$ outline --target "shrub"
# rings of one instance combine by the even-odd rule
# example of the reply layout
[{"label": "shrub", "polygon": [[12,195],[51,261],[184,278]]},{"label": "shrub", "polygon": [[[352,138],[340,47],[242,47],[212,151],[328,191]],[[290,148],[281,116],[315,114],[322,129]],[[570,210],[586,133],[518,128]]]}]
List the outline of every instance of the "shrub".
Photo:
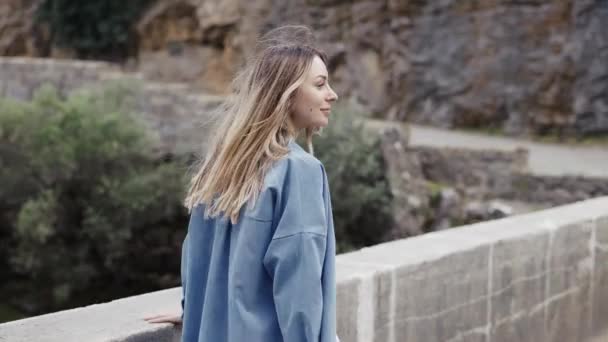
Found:
[{"label": "shrub", "polygon": [[185,168],[177,161],[159,162],[150,150],[154,141],[134,115],[126,110],[132,105],[133,89],[131,85],[111,84],[99,93],[83,92],[62,100],[50,86],[41,89],[30,104],[0,98],[0,184],[0,224],[7,228],[0,232],[4,247],[11,246],[6,253],[11,280],[3,292],[18,298],[22,309],[34,314],[102,301],[179,284],[179,253],[187,222],[186,213],[181,204],[185,183]]},{"label": "shrub", "polygon": [[[30,104],[0,98],[0,193],[0,264],[1,294],[31,315],[88,304],[179,285],[179,269],[181,245],[188,222],[186,211],[181,205],[186,183],[186,160],[161,161],[151,151],[154,140],[132,112],[137,89],[131,84],[114,84],[95,92],[81,92],[62,100],[50,86],[38,91]],[[315,142],[315,152],[328,170],[339,253],[377,243],[391,225],[390,197],[377,137],[365,136],[362,125],[353,120],[361,114],[338,109],[332,116],[331,124]]]},{"label": "shrub", "polygon": [[328,176],[328,180],[330,184],[338,253],[360,248],[381,242],[381,237],[392,227],[391,204],[391,197],[380,148],[380,141],[378,136],[370,136],[366,132],[361,121],[364,117],[363,113],[344,107],[338,107],[332,112],[329,125],[325,127],[321,135],[314,138],[315,155],[324,163]]}]

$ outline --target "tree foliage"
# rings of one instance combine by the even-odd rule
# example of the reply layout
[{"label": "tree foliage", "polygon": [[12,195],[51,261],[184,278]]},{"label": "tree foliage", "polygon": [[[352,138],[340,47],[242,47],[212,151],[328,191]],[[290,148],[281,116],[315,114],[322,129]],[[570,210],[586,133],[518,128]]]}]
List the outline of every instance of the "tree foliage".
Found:
[{"label": "tree foliage", "polygon": [[152,1],[148,0],[131,0],[127,1],[105,0],[92,1],[70,0],[44,0],[37,9],[35,19],[37,23],[48,25],[54,42],[59,46],[74,49],[80,58],[108,59],[113,60],[122,59],[129,55],[129,48],[136,44],[133,26],[136,20]]},{"label": "tree foliage", "polygon": [[[185,190],[188,164],[185,159],[162,160],[153,153],[154,137],[134,113],[137,86],[115,83],[96,91],[82,91],[63,99],[50,87],[43,87],[29,103],[0,99],[0,263],[1,297],[31,315],[95,303],[180,285],[181,244],[189,221],[182,203]],[[333,114],[331,123],[320,137],[315,137],[315,152],[328,171],[339,253],[374,244],[391,225],[390,197],[377,137],[367,136],[356,119],[357,113],[343,109]]]},{"label": "tree foliage", "polygon": [[6,291],[23,291],[20,303],[27,306],[22,309],[37,313],[78,305],[80,297],[87,303],[101,301],[171,285],[178,285],[179,248],[186,224],[186,212],[181,206],[184,189],[184,167],[177,162],[159,162],[151,150],[153,139],[134,115],[126,112],[132,91],[127,87],[112,85],[99,94],[83,92],[62,100],[51,87],[42,88],[30,104],[0,99],[0,177],[1,239],[7,249],[3,249],[11,275],[13,288]]}]

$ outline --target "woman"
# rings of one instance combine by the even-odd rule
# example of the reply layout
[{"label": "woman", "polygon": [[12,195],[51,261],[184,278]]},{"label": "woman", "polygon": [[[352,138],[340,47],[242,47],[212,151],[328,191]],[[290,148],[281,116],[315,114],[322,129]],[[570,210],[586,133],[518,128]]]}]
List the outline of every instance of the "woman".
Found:
[{"label": "woman", "polygon": [[[338,97],[330,86],[325,53],[313,47],[310,30],[302,26],[285,26],[267,33],[259,44],[258,52],[233,82],[234,94],[221,109],[223,119],[216,129],[209,149],[192,180],[185,202],[191,213],[188,231],[183,243],[181,268],[183,294],[181,315],[163,315],[146,318],[149,322],[182,323],[182,341],[229,341],[233,342],[310,341],[336,341],[335,252],[335,239],[330,195],[327,177],[323,164],[313,156],[312,136],[328,124],[331,105]],[[307,152],[294,141],[303,130],[306,134]]]}]

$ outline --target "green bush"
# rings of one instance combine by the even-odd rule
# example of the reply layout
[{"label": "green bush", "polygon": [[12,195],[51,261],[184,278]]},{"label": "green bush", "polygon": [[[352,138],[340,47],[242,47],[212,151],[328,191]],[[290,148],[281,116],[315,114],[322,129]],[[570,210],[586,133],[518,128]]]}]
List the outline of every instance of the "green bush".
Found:
[{"label": "green bush", "polygon": [[30,104],[0,99],[0,238],[3,246],[2,259],[9,274],[3,273],[2,278],[11,280],[1,289],[4,295],[19,298],[18,303],[28,313],[35,314],[108,300],[133,294],[179,285],[179,253],[187,222],[186,212],[181,204],[185,186],[185,166],[178,161],[159,161],[151,150],[153,139],[128,109],[133,104],[134,88],[126,84],[111,84],[98,92],[82,92],[62,100],[51,87],[42,87]]},{"label": "green bush", "polygon": [[[31,315],[94,303],[179,285],[179,269],[181,245],[188,222],[186,211],[181,205],[187,180],[186,160],[162,161],[150,151],[154,141],[132,112],[137,89],[131,84],[114,84],[97,92],[82,92],[63,99],[50,87],[43,87],[29,104],[0,98],[0,233],[0,302],[9,302]],[[339,253],[376,243],[391,225],[389,192],[377,138],[366,135],[354,118],[358,114],[338,109],[332,116],[330,126],[315,141],[315,154],[325,163],[330,183]]]},{"label": "green bush", "polygon": [[34,20],[39,24],[47,24],[50,30],[53,42],[59,46],[74,49],[77,53],[79,58],[108,59],[114,60],[123,59],[130,54],[129,47],[136,44],[132,27],[141,14],[152,1],[148,0],[132,0],[126,1],[104,0],[92,1],[70,0],[44,0],[38,8]]},{"label": "green bush", "polygon": [[379,137],[365,132],[362,122],[363,114],[348,108],[336,106],[331,115],[329,125],[325,127],[321,135],[314,137],[315,154],[323,163],[327,172],[332,201],[338,253],[341,253],[382,242],[382,236],[392,227],[391,204],[391,196],[381,153]]}]

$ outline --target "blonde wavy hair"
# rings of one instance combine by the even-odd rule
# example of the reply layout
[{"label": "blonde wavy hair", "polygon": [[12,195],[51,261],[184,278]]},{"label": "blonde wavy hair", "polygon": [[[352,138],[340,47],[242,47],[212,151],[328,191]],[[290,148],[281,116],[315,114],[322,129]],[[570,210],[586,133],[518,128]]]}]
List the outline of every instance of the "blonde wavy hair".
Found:
[{"label": "blonde wavy hair", "polygon": [[[191,181],[184,204],[190,212],[199,203],[206,203],[205,217],[214,217],[220,214],[230,217],[231,223],[236,224],[241,207],[251,200],[251,204],[255,203],[262,188],[265,175],[274,162],[284,157],[289,151],[287,144],[299,136],[300,131],[294,127],[291,117],[294,100],[298,90],[309,70],[314,57],[319,56],[327,65],[327,58],[324,52],[313,46],[312,32],[306,27],[290,25],[271,30],[258,41],[255,52],[231,83],[232,93],[213,115],[220,120],[209,130],[213,132],[204,157],[200,158]],[[321,131],[319,127],[306,127],[306,141],[308,152],[314,154],[311,137]]]}]

